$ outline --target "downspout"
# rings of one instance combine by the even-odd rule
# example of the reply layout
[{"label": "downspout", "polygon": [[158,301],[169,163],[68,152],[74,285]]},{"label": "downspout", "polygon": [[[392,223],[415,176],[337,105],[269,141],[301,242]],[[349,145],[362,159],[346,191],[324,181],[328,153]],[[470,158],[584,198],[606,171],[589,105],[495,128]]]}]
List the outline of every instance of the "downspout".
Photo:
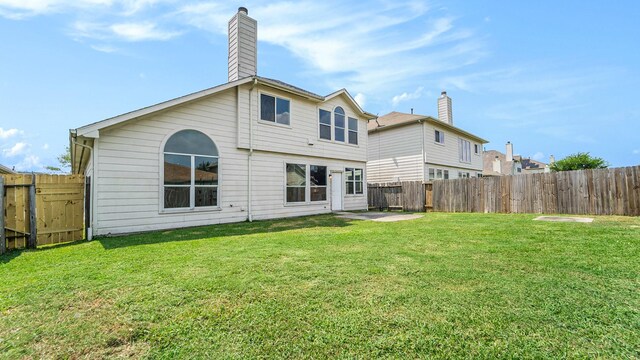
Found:
[{"label": "downspout", "polygon": [[257,85],[257,78],[254,78],[252,86],[249,92],[249,108],[250,112],[249,117],[249,143],[248,166],[248,197],[247,212],[248,210],[247,218],[249,222],[253,222],[252,211],[252,166],[253,144],[253,93],[254,89]]},{"label": "downspout", "polygon": [[92,177],[91,191],[90,195],[89,193],[91,206],[89,210],[90,214],[91,223],[87,230],[87,239],[92,241],[92,236],[94,221],[95,221],[94,217],[93,206],[95,199],[94,195],[96,179],[95,174],[95,169],[96,167],[93,148],[87,145],[78,143],[74,137],[71,144],[86,148],[90,151],[92,162],[92,172],[91,179]]},{"label": "downspout", "polygon": [[428,181],[428,177],[425,171],[426,169],[425,163],[426,163],[425,139],[426,135],[426,127],[422,119],[419,119],[418,122],[421,126],[422,148],[422,173],[421,178],[422,176],[422,182],[424,182]]}]

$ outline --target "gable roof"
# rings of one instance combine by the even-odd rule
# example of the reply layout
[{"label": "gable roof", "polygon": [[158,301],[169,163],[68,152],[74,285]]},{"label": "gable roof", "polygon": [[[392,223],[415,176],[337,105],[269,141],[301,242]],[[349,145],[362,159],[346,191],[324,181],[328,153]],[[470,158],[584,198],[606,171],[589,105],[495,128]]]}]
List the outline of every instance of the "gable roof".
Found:
[{"label": "gable roof", "polygon": [[14,174],[17,173],[8,167],[0,164],[0,174]]},{"label": "gable roof", "polygon": [[483,144],[488,142],[488,141],[466,131],[432,117],[424,115],[403,113],[395,111],[377,118],[375,121],[369,121],[368,126],[368,131],[369,133],[387,130],[387,129],[419,123],[424,121],[433,125],[441,127],[451,131],[465,136],[473,140]]},{"label": "gable roof", "polygon": [[344,88],[326,96],[322,96],[278,80],[257,76],[252,76],[189,94],[163,102],[99,121],[75,129],[71,129],[72,136],[80,136],[95,137],[96,131],[108,127],[130,120],[189,102],[194,101],[237,86],[253,82],[282,90],[302,97],[315,102],[323,102],[341,94],[346,94],[346,97],[359,112],[368,119],[376,118],[375,115],[365,112],[350,95]]}]

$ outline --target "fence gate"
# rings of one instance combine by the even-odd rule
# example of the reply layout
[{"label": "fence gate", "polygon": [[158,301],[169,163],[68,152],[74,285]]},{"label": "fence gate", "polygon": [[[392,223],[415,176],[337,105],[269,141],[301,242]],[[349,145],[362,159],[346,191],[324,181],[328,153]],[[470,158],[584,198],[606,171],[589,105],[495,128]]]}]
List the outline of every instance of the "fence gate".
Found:
[{"label": "fence gate", "polygon": [[3,196],[1,203],[3,211],[0,233],[0,252],[11,249],[22,248],[34,248],[38,245],[53,244],[83,239],[84,235],[83,227],[84,219],[84,176],[78,175],[41,175],[20,174],[16,175],[4,175],[0,188]]}]

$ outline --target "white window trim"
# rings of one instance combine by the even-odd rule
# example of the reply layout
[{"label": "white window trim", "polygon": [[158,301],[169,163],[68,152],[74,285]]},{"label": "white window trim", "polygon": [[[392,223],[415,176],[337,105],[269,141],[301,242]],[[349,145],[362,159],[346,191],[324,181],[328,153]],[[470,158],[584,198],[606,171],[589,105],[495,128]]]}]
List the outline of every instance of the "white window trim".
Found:
[{"label": "white window trim", "polygon": [[[312,205],[325,205],[329,203],[330,196],[329,189],[329,177],[330,171],[328,165],[321,163],[310,163],[303,161],[290,160],[292,161],[283,161],[283,182],[284,186],[283,199],[283,205],[286,207],[307,206]],[[287,202],[287,164],[305,165],[305,202]],[[325,186],[326,190],[326,200],[322,201],[311,201],[310,165],[311,166],[321,166],[326,168],[326,181],[327,185]]]},{"label": "white window trim", "polygon": [[[359,148],[361,143],[360,138],[360,130],[362,127],[360,123],[360,118],[345,110],[345,106],[340,105],[336,105],[330,110],[326,107],[322,107],[318,106],[316,109],[316,115],[317,137],[318,141],[322,142],[331,143],[349,146]],[[341,107],[345,112],[345,142],[335,140],[335,117],[334,111],[336,107]],[[320,138],[320,110],[326,111],[330,113],[331,125],[331,140]],[[350,117],[357,120],[357,124],[358,129],[357,134],[358,144],[352,144],[348,142],[348,135],[349,131],[348,124],[348,120]]]},{"label": "white window trim", "polygon": [[[362,168],[355,166],[352,167],[344,167],[343,172],[343,178],[344,196],[345,198],[349,197],[351,198],[358,197],[364,197],[367,192],[366,174],[366,170],[363,166]],[[355,193],[355,180],[353,181],[354,183],[354,194],[351,194],[347,193],[347,168],[355,169],[359,169],[362,170],[362,181],[363,185],[362,186],[363,192],[364,193],[360,194]],[[355,178],[355,173],[354,176]]]},{"label": "white window trim", "polygon": [[[472,163],[472,159],[471,154],[472,154],[471,143],[470,141],[461,137],[459,137],[458,146],[459,158],[459,162],[462,163],[468,164]],[[463,156],[465,151],[464,147],[465,141],[468,145],[469,143],[468,161],[465,161]]]},{"label": "white window trim", "polygon": [[[481,152],[482,152],[481,145],[476,143],[472,144],[474,145],[474,154],[478,156],[480,156]],[[477,146],[478,148],[478,152],[475,152],[475,147]]]},{"label": "white window trim", "polygon": [[[446,136],[444,136],[445,134],[443,131],[438,129],[434,129],[434,143],[441,146],[445,146]],[[440,134],[440,138],[443,140],[440,142],[435,140],[435,132],[439,132]]]},{"label": "white window trim", "polygon": [[[221,211],[222,209],[222,198],[223,192],[221,191],[223,182],[222,177],[222,156],[220,148],[214,138],[209,135],[205,129],[194,127],[182,127],[167,134],[161,143],[159,150],[159,164],[158,209],[158,213],[162,214],[191,213]],[[178,208],[164,208],[164,156],[165,152],[164,150],[166,143],[173,135],[184,130],[195,130],[201,132],[212,140],[218,151],[218,174],[217,197],[217,206]],[[193,157],[192,160],[192,184],[194,181]],[[169,152],[171,154],[188,155],[190,154],[173,153]],[[190,203],[192,203],[191,195],[190,193]],[[207,158],[212,156],[203,156]]]},{"label": "white window trim", "polygon": [[[292,106],[293,102],[291,98],[289,98],[271,93],[258,90],[258,104],[257,119],[259,124],[291,129],[292,128],[293,116]],[[268,96],[275,97],[275,119],[277,119],[277,100],[278,98],[289,101],[289,124],[281,124],[276,121],[272,122],[267,120],[263,120],[261,117],[262,112],[261,111],[261,97],[263,94]]]}]

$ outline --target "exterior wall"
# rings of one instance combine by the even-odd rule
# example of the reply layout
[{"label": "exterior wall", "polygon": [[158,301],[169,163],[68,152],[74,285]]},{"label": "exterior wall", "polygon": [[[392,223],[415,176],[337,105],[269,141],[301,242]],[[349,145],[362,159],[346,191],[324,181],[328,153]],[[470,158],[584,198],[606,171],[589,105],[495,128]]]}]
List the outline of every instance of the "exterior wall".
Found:
[{"label": "exterior wall", "polygon": [[[436,175],[435,180],[442,179],[444,178],[444,171],[447,170],[449,175],[448,179],[456,179],[460,177],[459,172],[469,173],[469,177],[478,177],[478,174],[482,174],[482,171],[475,170],[471,170],[466,168],[459,168],[447,166],[443,166],[438,164],[425,163],[425,181],[430,181],[429,174],[429,169],[434,169],[434,174]],[[443,170],[443,177],[438,179],[437,175],[437,170]]]},{"label": "exterior wall", "polygon": [[[248,217],[248,163],[249,151],[237,148],[237,108],[236,87],[199,100],[99,131],[101,136],[96,143],[96,178],[91,180],[95,189],[93,234],[98,235],[125,233],[243,221]],[[185,129],[193,129],[203,132],[213,139],[220,153],[219,168],[219,210],[168,212],[161,209],[162,184],[163,144],[174,132]],[[283,154],[256,150],[253,156],[253,199],[252,203],[254,220],[331,212],[330,202],[305,205],[285,205],[285,162],[292,162],[328,166],[330,170],[342,170],[346,167],[366,167],[365,161],[334,159],[312,155],[328,153],[333,156],[336,151],[308,150],[309,155]],[[310,118],[292,117],[292,129],[281,129],[272,125],[254,124],[254,141],[264,149],[269,148],[267,140],[273,134],[270,143],[274,149],[285,151],[290,142],[293,150],[302,152],[297,133],[311,127],[316,127],[317,117],[313,118],[312,124],[302,124],[302,119],[310,122]],[[344,197],[344,208],[351,210],[367,208],[366,195]],[[349,152],[360,147],[329,144],[325,148],[342,148],[342,158],[350,157]],[[315,109],[315,105],[304,105],[292,100],[293,111],[303,112],[306,108]],[[364,136],[360,151],[366,149],[366,126],[362,126]],[[285,131],[288,137],[274,135],[279,131]],[[303,135],[305,147],[318,149],[307,144]],[[240,119],[248,124],[248,118]],[[328,197],[330,201],[330,185]]]},{"label": "exterior wall", "polygon": [[377,132],[370,132],[369,137],[367,171],[367,177],[368,181],[374,183],[381,182],[423,180],[424,169],[423,168],[423,154],[422,152],[423,140],[420,124],[416,123],[417,124],[404,126]]},{"label": "exterior wall", "polygon": [[[251,94],[251,85],[239,86],[240,130],[239,128],[238,147],[248,149],[250,142],[250,129],[253,129],[253,148],[258,150],[300,155],[367,162],[367,121],[364,117],[356,116],[357,113],[342,96],[337,97],[323,103],[317,103],[279,90],[264,86],[256,86]],[[319,108],[331,110],[336,106],[342,106],[348,117],[358,118],[358,145],[328,141],[319,139]],[[259,100],[261,93],[276,96],[290,100],[290,126],[283,125],[259,120],[260,114]],[[249,123],[249,118],[253,118],[253,124]]]},{"label": "exterior wall", "polygon": [[[425,162],[429,164],[437,165],[443,168],[460,169],[464,169],[470,172],[482,172],[483,166],[483,153],[482,144],[462,135],[456,133],[431,123],[424,122],[425,140]],[[469,163],[460,161],[459,142],[460,138],[467,140],[471,143],[471,162]],[[436,143],[434,134],[436,129],[444,133],[444,144]],[[479,154],[474,154],[474,144],[477,144],[480,148]],[[427,169],[425,169],[425,179],[428,179]]]}]

